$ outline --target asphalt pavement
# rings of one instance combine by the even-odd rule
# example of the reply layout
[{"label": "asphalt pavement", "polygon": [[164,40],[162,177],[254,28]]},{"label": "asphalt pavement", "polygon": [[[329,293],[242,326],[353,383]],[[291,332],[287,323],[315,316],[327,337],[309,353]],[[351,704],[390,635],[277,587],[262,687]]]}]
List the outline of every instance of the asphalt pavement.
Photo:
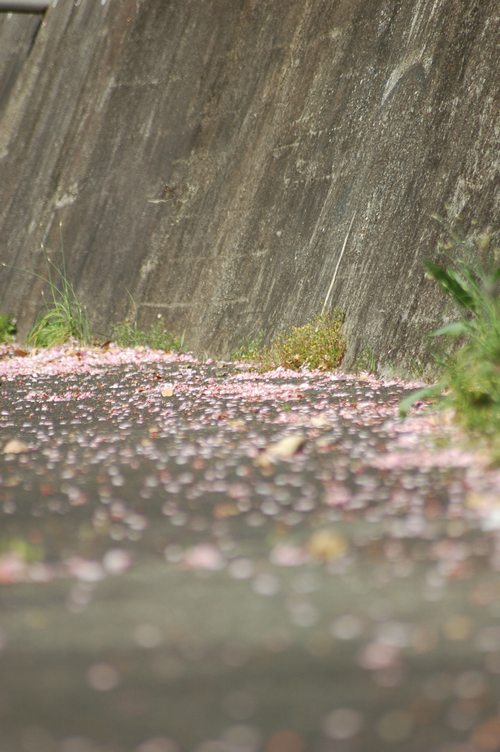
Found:
[{"label": "asphalt pavement", "polygon": [[500,751],[500,476],[480,454],[466,446],[447,416],[419,406],[405,422],[398,416],[398,403],[412,385],[361,375],[249,371],[245,365],[147,353],[90,352],[73,348],[52,355],[6,352],[0,362],[0,752],[486,752]]}]

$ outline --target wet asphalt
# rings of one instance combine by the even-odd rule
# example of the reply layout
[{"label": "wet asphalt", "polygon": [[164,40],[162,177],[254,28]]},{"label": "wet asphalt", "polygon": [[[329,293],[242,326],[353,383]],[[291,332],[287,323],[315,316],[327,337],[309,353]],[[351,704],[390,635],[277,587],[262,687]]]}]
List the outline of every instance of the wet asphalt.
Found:
[{"label": "wet asphalt", "polygon": [[463,449],[450,423],[421,411],[405,422],[398,417],[398,402],[408,389],[400,383],[332,374],[251,373],[234,364],[185,360],[102,367],[59,375],[42,371],[0,374],[0,752],[484,752],[500,751],[500,477]]}]

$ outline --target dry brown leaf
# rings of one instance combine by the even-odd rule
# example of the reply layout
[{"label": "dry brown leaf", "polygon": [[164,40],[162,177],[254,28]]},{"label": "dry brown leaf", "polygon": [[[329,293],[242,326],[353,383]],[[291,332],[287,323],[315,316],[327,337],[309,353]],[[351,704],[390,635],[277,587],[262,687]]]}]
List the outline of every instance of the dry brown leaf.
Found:
[{"label": "dry brown leaf", "polygon": [[222,519],[239,515],[240,511],[236,504],[226,503],[220,503],[215,506],[213,514],[218,519]]},{"label": "dry brown leaf", "polygon": [[500,747],[500,716],[493,716],[481,723],[474,731],[472,738],[472,742],[475,748],[482,752],[497,752]]},{"label": "dry brown leaf", "polygon": [[320,414],[313,416],[311,420],[311,426],[319,428],[331,428],[331,422],[324,414],[320,413]]},{"label": "dry brown leaf", "polygon": [[307,550],[312,557],[323,561],[328,561],[339,558],[345,555],[348,549],[348,544],[345,538],[333,531],[329,530],[321,530],[312,535],[307,544]]},{"label": "dry brown leaf", "polygon": [[298,453],[302,449],[306,442],[306,437],[302,434],[297,434],[288,436],[275,443],[268,446],[266,450],[268,457],[276,459],[286,459],[291,457]]},{"label": "dry brown leaf", "polygon": [[4,454],[18,454],[23,453],[29,451],[28,445],[21,441],[17,439],[12,439],[4,446],[3,451]]},{"label": "dry brown leaf", "polygon": [[172,397],[174,394],[174,385],[170,383],[166,383],[161,390],[161,396],[167,398]]},{"label": "dry brown leaf", "polygon": [[500,499],[497,494],[491,493],[471,492],[466,495],[466,504],[469,508],[477,510],[489,510],[495,508],[500,508]]},{"label": "dry brown leaf", "polygon": [[254,464],[260,468],[267,473],[272,472],[273,464],[271,460],[267,454],[265,452],[258,454],[254,460]]},{"label": "dry brown leaf", "polygon": [[21,483],[21,479],[20,477],[16,475],[11,475],[13,476],[8,477],[3,481],[3,485],[8,488],[14,488],[20,485]]},{"label": "dry brown leaf", "polygon": [[246,424],[244,420],[240,419],[229,420],[228,424],[232,429],[240,431],[245,429],[246,428]]}]

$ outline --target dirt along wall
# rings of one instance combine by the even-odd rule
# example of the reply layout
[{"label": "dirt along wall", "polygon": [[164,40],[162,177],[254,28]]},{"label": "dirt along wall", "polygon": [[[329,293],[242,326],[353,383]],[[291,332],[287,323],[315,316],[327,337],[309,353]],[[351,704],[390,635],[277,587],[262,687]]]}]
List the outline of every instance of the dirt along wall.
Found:
[{"label": "dirt along wall", "polygon": [[[57,258],[63,245],[68,274],[101,333],[131,312],[131,293],[143,325],[159,316],[196,351],[225,354],[261,329],[270,335],[281,327],[304,322],[321,309],[334,277],[330,304],[345,310],[349,365],[368,347],[382,363],[425,360],[428,345],[424,336],[443,317],[443,300],[422,272],[422,259],[433,250],[438,229],[429,217],[447,202],[483,223],[491,222],[497,212],[495,139],[497,7],[495,0],[100,0],[60,0],[42,16],[0,13],[0,258],[9,267],[45,273],[43,246]],[[0,269],[0,309],[17,315],[21,331],[28,329],[41,305],[43,281],[14,269]]]}]

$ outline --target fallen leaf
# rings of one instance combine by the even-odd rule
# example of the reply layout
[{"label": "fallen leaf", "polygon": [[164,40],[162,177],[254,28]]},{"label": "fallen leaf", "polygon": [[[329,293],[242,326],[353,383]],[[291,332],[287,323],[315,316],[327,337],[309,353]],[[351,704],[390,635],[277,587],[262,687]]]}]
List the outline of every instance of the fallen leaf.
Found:
[{"label": "fallen leaf", "polygon": [[221,503],[215,505],[213,512],[215,519],[222,519],[239,515],[241,513],[240,510],[236,504],[226,503]]},{"label": "fallen leaf", "polygon": [[29,451],[29,447],[23,442],[17,439],[12,439],[4,446],[3,451],[4,454],[18,454],[23,453]]},{"label": "fallen leaf", "polygon": [[265,453],[269,457],[277,459],[286,459],[291,457],[298,453],[303,447],[306,441],[306,437],[302,434],[297,434],[288,436],[275,443],[268,446]]},{"label": "fallen leaf", "polygon": [[323,414],[319,414],[312,417],[311,421],[311,425],[318,428],[331,428],[331,421]]},{"label": "fallen leaf", "polygon": [[333,531],[327,530],[322,530],[313,534],[309,540],[307,546],[307,550],[312,557],[323,561],[327,561],[339,558],[345,555],[348,549],[348,544],[345,538]]},{"label": "fallen leaf", "polygon": [[476,748],[482,752],[497,752],[500,745],[500,716],[493,716],[486,720],[476,727],[472,737],[472,742]]},{"label": "fallen leaf", "polygon": [[170,383],[166,383],[161,390],[161,396],[167,398],[172,397],[174,394],[174,385]]},{"label": "fallen leaf", "polygon": [[246,424],[244,420],[239,419],[229,420],[228,424],[232,429],[240,431],[245,429],[246,428]]},{"label": "fallen leaf", "polygon": [[486,493],[474,492],[469,492],[466,497],[466,504],[469,508],[477,510],[482,510],[486,511],[500,508],[500,499],[497,494],[485,492]]},{"label": "fallen leaf", "polygon": [[9,477],[8,477],[3,481],[3,485],[8,488],[13,488],[19,486],[21,483],[21,479],[19,476],[13,475]]},{"label": "fallen leaf", "polygon": [[254,464],[262,470],[266,474],[272,474],[273,468],[273,463],[267,453],[263,452],[256,456],[254,460]]}]

